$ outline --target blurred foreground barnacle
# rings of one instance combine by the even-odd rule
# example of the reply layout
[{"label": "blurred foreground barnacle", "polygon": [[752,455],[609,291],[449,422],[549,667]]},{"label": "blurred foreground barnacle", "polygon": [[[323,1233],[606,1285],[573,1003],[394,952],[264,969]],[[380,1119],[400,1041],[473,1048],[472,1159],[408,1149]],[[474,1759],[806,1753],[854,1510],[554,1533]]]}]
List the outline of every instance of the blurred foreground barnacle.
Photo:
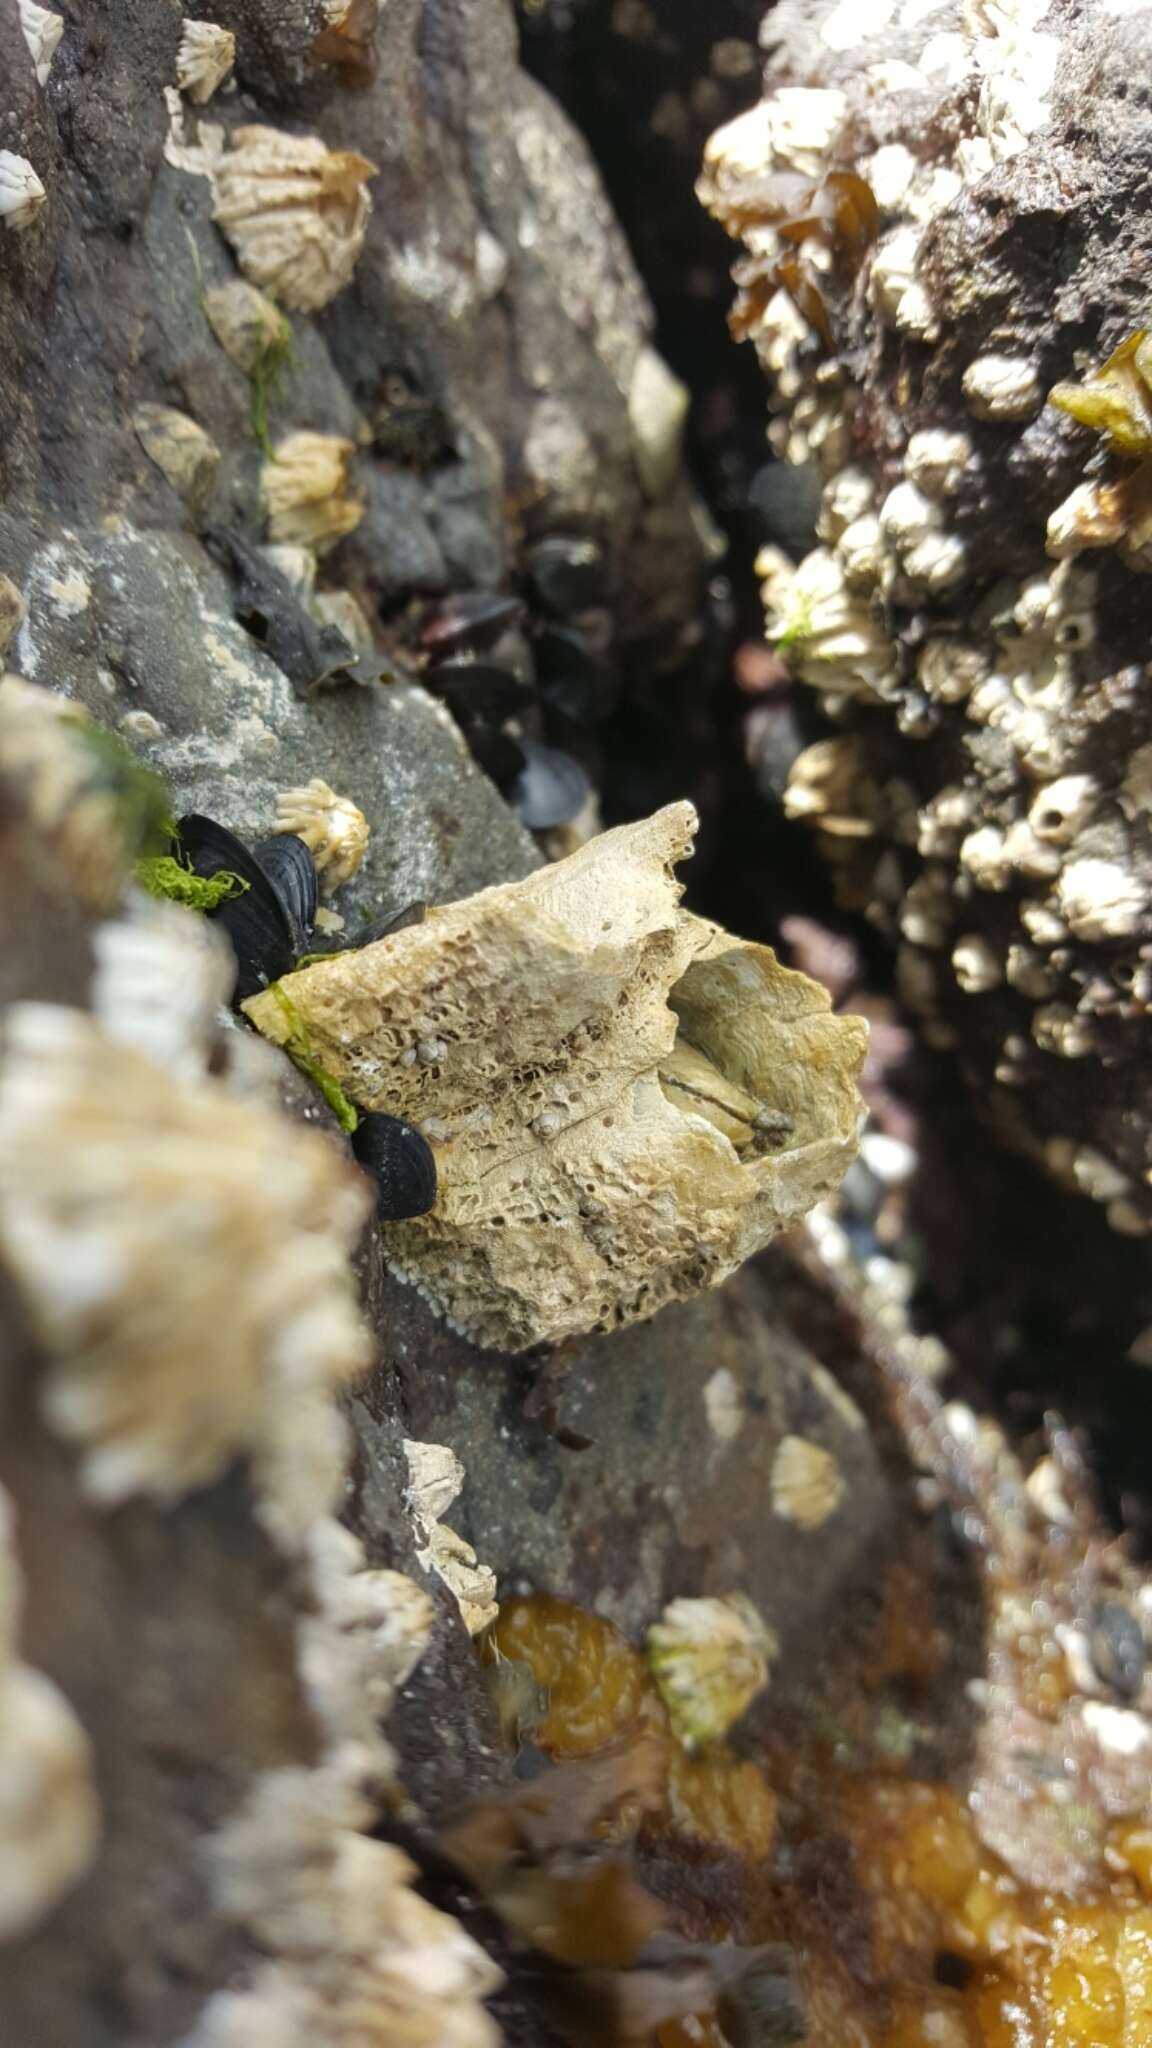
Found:
[{"label": "blurred foreground barnacle", "polygon": [[1061,381],[1049,392],[1049,402],[1081,423],[1104,435],[1115,452],[1142,458],[1152,456],[1152,334],[1141,328],[1128,337],[1110,356],[1081,383]]},{"label": "blurred foreground barnacle", "polygon": [[310,850],[324,893],[333,894],[358,872],[369,844],[369,826],[363,812],[348,798],[338,796],[322,778],[314,777],[306,784],[278,793],[274,832],[297,835]]},{"label": "blurred foreground barnacle", "polygon": [[26,617],[26,608],[22,594],[17,585],[6,575],[0,574],[0,669],[11,644]]},{"label": "blurred foreground barnacle", "polygon": [[478,1564],[475,1551],[440,1519],[461,1491],[465,1474],[460,1461],[448,1447],[406,1439],[403,1445],[409,1476],[407,1499],[415,1524],[418,1559],[424,1569],[435,1572],[452,1593],[469,1634],[478,1636],[496,1620],[499,1611],[495,1599],[496,1575],[487,1567]]},{"label": "blurred foreground barnacle", "polygon": [[355,448],[352,442],[341,437],[302,430],[283,438],[262,466],[261,483],[269,517],[269,533],[273,542],[303,544],[323,554],[358,525],[364,513],[364,501],[349,490],[349,464]]},{"label": "blurred foreground barnacle", "polygon": [[368,1360],[348,1258],[370,1206],[365,1185],[326,1139],[208,1081],[190,1083],[116,1040],[78,1010],[24,1003],[7,1013],[0,1066],[0,1240],[31,1327],[48,1356],[41,1397],[46,1420],[79,1454],[82,1483],[91,1498],[111,1504],[141,1493],[168,1502],[216,1478],[241,1454],[253,1458],[263,1516],[277,1533],[293,1539],[326,1506],[340,1466],[342,1435],[330,1396]]},{"label": "blurred foreground barnacle", "polygon": [[7,804],[36,830],[79,901],[88,909],[104,913],[123,897],[136,857],[164,843],[168,822],[168,802],[161,780],[139,762],[119,737],[88,721],[84,708],[55,693],[10,675],[0,685],[0,779]]},{"label": "blurred foreground barnacle", "polygon": [[204,105],[231,71],[235,56],[235,38],[232,33],[210,21],[184,17],[182,24],[182,37],[177,56],[177,84],[195,104]]},{"label": "blurred foreground barnacle", "polygon": [[666,1607],[660,1622],[648,1629],[647,1658],[678,1738],[689,1746],[720,1740],[768,1683],[769,1662],[778,1649],[777,1639],[746,1596],[736,1593],[721,1597],[677,1598]]},{"label": "blurred foreground barnacle", "polygon": [[845,1482],[837,1460],[831,1452],[808,1440],[795,1435],[788,1435],[781,1442],[774,1458],[771,1473],[772,1506],[777,1515],[806,1531],[816,1530],[834,1513],[844,1496]]},{"label": "blurred foreground barnacle", "polygon": [[32,59],[38,84],[43,88],[47,84],[53,60],[63,34],[64,20],[60,15],[37,4],[37,0],[18,0],[21,28]]},{"label": "blurred foreground barnacle", "polygon": [[868,603],[848,586],[842,565],[831,550],[817,549],[805,556],[792,577],[772,590],[769,602],[769,636],[786,656],[793,671],[811,686],[836,695],[876,696],[891,674],[893,658],[892,642]]},{"label": "blurred foreground barnacle", "polygon": [[[575,854],[520,881],[429,912],[424,923],[305,967],[244,1007],[264,1034],[283,1044],[293,1028],[283,1003],[308,1032],[314,1056],[360,1109],[383,1111],[423,1128],[436,1119],[438,1194],[430,1214],[389,1228],[385,1254],[451,1322],[481,1342],[515,1348],[633,1320],[717,1282],[837,1183],[856,1149],[857,1073],[867,1037],[860,1019],[832,1015],[826,991],[780,965],[769,949],[745,943],[680,910],[672,864],[690,852],[696,814],[680,803],[643,822],[600,835]],[[775,1144],[735,1145],[717,1124],[713,1106],[663,1082],[661,1071],[678,1041],[689,1046],[761,1114],[776,1111]]]},{"label": "blurred foreground barnacle", "polygon": [[194,508],[202,506],[210,492],[220,458],[220,451],[205,430],[189,416],[172,407],[153,403],[145,403],[136,407],[132,415],[132,425],[148,458],[158,467],[188,505]]},{"label": "blurred foreground barnacle", "polygon": [[45,188],[28,160],[7,150],[0,150],[0,219],[9,230],[21,230],[30,226],[46,202]]},{"label": "blurred foreground barnacle", "polygon": [[293,135],[267,126],[248,125],[234,131],[233,145],[212,168],[214,216],[233,246],[245,275],[289,308],[317,311],[350,281],[363,241],[372,205],[366,187],[377,167],[352,151],[330,151],[318,137]]},{"label": "blurred foreground barnacle", "polygon": [[11,1505],[0,1487],[0,1943],[23,1937],[83,1875],[96,1855],[101,1814],[94,1785],[92,1748],[71,1706],[53,1682],[18,1659],[18,1625],[22,1601]]}]

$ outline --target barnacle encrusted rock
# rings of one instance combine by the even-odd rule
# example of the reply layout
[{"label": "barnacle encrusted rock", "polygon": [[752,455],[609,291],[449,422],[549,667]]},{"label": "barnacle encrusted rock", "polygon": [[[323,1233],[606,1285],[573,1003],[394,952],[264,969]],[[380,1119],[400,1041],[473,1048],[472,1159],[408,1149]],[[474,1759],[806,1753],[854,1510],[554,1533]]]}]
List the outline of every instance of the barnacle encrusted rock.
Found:
[{"label": "barnacle encrusted rock", "polygon": [[262,489],[268,509],[270,539],[277,544],[302,544],[323,554],[359,524],[364,512],[364,500],[349,490],[349,464],[354,451],[353,442],[336,436],[301,429],[282,439],[262,468]]},{"label": "barnacle encrusted rock", "polygon": [[667,1605],[660,1620],[648,1630],[647,1657],[678,1737],[689,1746],[721,1739],[768,1683],[769,1663],[778,1650],[778,1639],[745,1595],[735,1593],[718,1597],[680,1597]]},{"label": "barnacle encrusted rock", "polygon": [[75,1714],[55,1683],[20,1661],[16,1644],[22,1594],[12,1511],[4,1490],[0,1487],[0,1943],[25,1934],[82,1876],[95,1855],[100,1825],[99,1805],[93,1782],[91,1747]]},{"label": "barnacle encrusted rock", "polygon": [[230,32],[209,21],[186,17],[183,21],[183,33],[177,56],[177,80],[179,88],[196,104],[205,104],[228,75],[235,59],[235,36]]},{"label": "barnacle encrusted rock", "polygon": [[[0,1072],[0,1240],[32,1326],[50,1357],[41,1398],[46,1418],[79,1452],[84,1483],[92,1498],[113,1503],[138,1492],[169,1501],[215,1477],[242,1453],[254,1457],[269,1524],[291,1536],[326,1506],[344,1445],[330,1397],[368,1358],[347,1259],[369,1206],[367,1191],[328,1142],[251,1102],[232,1099],[218,1083],[185,1081],[111,1037],[83,1013],[45,1004],[22,1004],[5,1019]],[[210,1308],[214,1338],[206,1351],[203,1334]]]},{"label": "barnacle encrusted rock", "polygon": [[[779,965],[771,950],[742,942],[680,909],[672,865],[690,852],[696,817],[690,805],[674,804],[647,821],[601,835],[571,857],[524,880],[430,912],[425,923],[300,971],[245,1006],[259,1028],[279,1043],[303,1027],[314,1056],[361,1107],[398,1114],[424,1128],[436,1151],[440,1193],[429,1215],[387,1228],[387,1257],[448,1319],[481,1342],[516,1348],[650,1315],[664,1303],[715,1284],[835,1185],[854,1154],[859,1103],[855,1082],[867,1036],[860,1019],[833,1016],[825,990]],[[695,1094],[663,1083],[663,1066],[679,1041],[716,1072],[717,1106],[696,1074]],[[727,1083],[759,1105],[760,1125],[739,1150],[708,1110],[731,1114]]]},{"label": "barnacle encrusted rock", "polygon": [[293,135],[268,126],[248,125],[235,130],[230,148],[213,168],[214,216],[233,246],[245,275],[284,305],[304,311],[317,311],[351,280],[364,238],[372,205],[365,185],[377,170],[370,161],[350,151],[330,151],[318,137]]},{"label": "barnacle encrusted rock", "polygon": [[0,150],[0,219],[9,230],[22,230],[31,225],[46,202],[47,194],[41,181],[28,159],[7,150]]},{"label": "barnacle encrusted rock", "polygon": [[275,832],[298,835],[309,846],[324,892],[332,894],[359,870],[369,844],[369,827],[362,811],[349,799],[341,797],[321,778],[315,776],[308,784],[281,792],[277,798]]}]

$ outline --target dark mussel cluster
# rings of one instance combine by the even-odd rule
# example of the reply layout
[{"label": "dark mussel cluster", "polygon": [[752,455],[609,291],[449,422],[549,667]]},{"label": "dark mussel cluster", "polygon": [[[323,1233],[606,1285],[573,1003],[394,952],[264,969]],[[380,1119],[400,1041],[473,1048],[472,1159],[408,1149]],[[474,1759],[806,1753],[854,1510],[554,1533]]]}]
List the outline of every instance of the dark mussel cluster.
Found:
[{"label": "dark mussel cluster", "polygon": [[[271,834],[250,850],[235,834],[205,815],[189,814],[176,827],[176,848],[181,864],[205,881],[227,873],[242,886],[205,914],[228,934],[238,964],[232,1002],[237,1005],[289,972],[303,953],[316,948],[314,930],[318,899],[317,874],[310,849],[294,834]],[[378,1216],[387,1221],[425,1214],[434,1204],[438,1186],[434,1153],[423,1135],[405,1120],[382,1113],[360,1112],[352,1137],[353,1153],[376,1184]],[[413,921],[415,906],[362,935],[361,944]]]},{"label": "dark mussel cluster", "polygon": [[609,653],[612,631],[605,552],[594,539],[555,535],[535,541],[527,552],[522,596],[462,592],[442,601],[425,618],[421,632],[426,685],[442,699],[459,725],[477,762],[493,779],[528,829],[545,832],[569,824],[585,806],[603,770],[595,729],[613,710],[618,682]]}]

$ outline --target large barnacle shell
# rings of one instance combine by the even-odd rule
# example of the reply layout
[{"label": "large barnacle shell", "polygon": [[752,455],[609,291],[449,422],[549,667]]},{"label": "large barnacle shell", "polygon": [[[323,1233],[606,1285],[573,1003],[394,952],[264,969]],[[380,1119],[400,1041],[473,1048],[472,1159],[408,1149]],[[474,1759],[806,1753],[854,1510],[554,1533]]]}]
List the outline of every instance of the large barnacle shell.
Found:
[{"label": "large barnacle shell", "polygon": [[177,409],[154,403],[143,403],[132,414],[133,427],[147,455],[187,503],[194,506],[202,504],[210,491],[220,457],[219,449],[197,422]]},{"label": "large barnacle shell", "polygon": [[42,1401],[50,1424],[78,1448],[85,1487],[96,1500],[119,1501],[139,1492],[167,1501],[215,1478],[239,1454],[253,1455],[268,1520],[279,1532],[306,1526],[326,1504],[341,1446],[329,1394],[367,1359],[347,1258],[369,1206],[365,1189],[328,1141],[212,1084],[184,1081],[108,1035],[82,1012],[29,1003],[8,1012],[0,1073],[0,1242],[32,1326],[49,1356]]},{"label": "large barnacle shell", "polygon": [[278,793],[275,832],[298,836],[309,848],[325,893],[332,894],[358,871],[365,855],[369,841],[369,828],[365,816],[351,800],[338,796],[324,780],[316,776],[307,784]]},{"label": "large barnacle shell", "polygon": [[92,1757],[88,1740],[66,1699],[52,1682],[17,1659],[16,1634],[20,1602],[20,1577],[14,1554],[12,1516],[6,1493],[0,1488],[0,1942],[22,1936],[71,1888],[93,1860],[99,1829],[99,1809],[91,1774]]},{"label": "large barnacle shell", "polygon": [[182,38],[177,55],[177,80],[179,88],[196,104],[205,104],[231,70],[235,56],[235,37],[231,32],[205,20],[184,17]]},{"label": "large barnacle shell", "polygon": [[377,167],[351,151],[331,151],[317,137],[292,135],[269,127],[251,125],[235,130],[232,147],[213,168],[214,216],[233,245],[246,276],[289,307],[311,312],[327,304],[351,279],[363,242],[371,207],[365,184]]},{"label": "large barnacle shell", "polygon": [[37,0],[19,0],[19,14],[22,31],[32,59],[38,84],[42,87],[46,86],[55,54],[61,40],[65,23],[61,16],[37,4]]},{"label": "large barnacle shell", "polygon": [[354,450],[352,441],[303,429],[289,435],[278,444],[272,457],[262,465],[262,485],[269,516],[269,534],[274,543],[302,544],[323,554],[360,523],[364,509],[363,500],[348,491],[348,466]]},{"label": "large barnacle shell", "polygon": [[[836,1185],[854,1154],[866,1027],[856,1018],[832,1016],[826,991],[780,965],[769,949],[745,943],[680,910],[672,864],[690,851],[696,814],[682,802],[646,821],[601,835],[571,857],[521,881],[430,912],[425,922],[286,977],[287,1006],[266,992],[244,1006],[261,1031],[282,1043],[297,1018],[318,1061],[360,1106],[406,1117],[433,1140],[440,1182],[430,1214],[386,1227],[388,1257],[454,1323],[481,1342],[514,1349],[632,1320],[717,1282]],[[661,1078],[678,1037],[716,1071],[719,1107]],[[746,1097],[761,1106],[751,1142],[738,1149],[718,1122]]]},{"label": "large barnacle shell", "polygon": [[0,217],[8,229],[20,230],[30,226],[47,200],[45,188],[28,160],[7,150],[0,150]]}]

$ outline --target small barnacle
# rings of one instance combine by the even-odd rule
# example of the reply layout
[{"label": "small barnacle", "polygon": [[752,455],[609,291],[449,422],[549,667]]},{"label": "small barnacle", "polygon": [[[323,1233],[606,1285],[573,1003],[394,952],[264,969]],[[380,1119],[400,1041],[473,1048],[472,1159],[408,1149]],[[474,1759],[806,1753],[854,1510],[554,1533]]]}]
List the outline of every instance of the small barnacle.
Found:
[{"label": "small barnacle", "polygon": [[985,825],[968,834],[961,844],[959,851],[959,861],[969,872],[976,887],[995,892],[1007,889],[1011,884],[1013,873],[1012,861],[1007,851],[1005,835],[997,826]]},{"label": "small barnacle", "polygon": [[1141,328],[1128,337],[1099,368],[1090,373],[1083,383],[1059,381],[1048,394],[1050,403],[1104,436],[1115,452],[1142,458],[1152,455],[1152,334]]},{"label": "small barnacle", "polygon": [[987,677],[989,664],[986,655],[977,647],[949,637],[942,636],[926,639],[917,661],[917,677],[928,695],[944,702],[961,702]]},{"label": "small barnacle", "polygon": [[251,374],[270,353],[283,351],[290,329],[284,315],[266,295],[244,280],[234,279],[222,285],[210,288],[204,293],[204,310],[217,340],[231,360],[247,374]]},{"label": "small barnacle", "polygon": [[21,28],[32,59],[38,84],[43,88],[47,84],[54,56],[61,40],[65,24],[61,16],[37,4],[37,0],[18,0]]},{"label": "small barnacle", "polygon": [[647,1658],[678,1739],[689,1747],[720,1740],[768,1684],[769,1663],[778,1650],[778,1640],[746,1595],[734,1593],[721,1597],[677,1598],[664,1608],[661,1620],[648,1630]]},{"label": "small barnacle", "polygon": [[972,458],[971,440],[964,432],[941,429],[920,430],[910,436],[905,461],[908,478],[930,499],[950,496],[958,489],[967,466]]},{"label": "small barnacle", "polygon": [[890,491],[880,508],[879,519],[883,534],[901,553],[915,547],[936,530],[940,521],[940,509],[911,480],[904,480]]},{"label": "small barnacle", "polygon": [[365,185],[377,167],[354,152],[330,151],[318,137],[294,135],[265,126],[248,125],[234,131],[232,148],[211,168],[215,218],[234,247],[244,274],[287,306],[306,311],[317,311],[351,280],[364,238],[372,205]]},{"label": "small barnacle", "polygon": [[1034,1013],[1031,1022],[1032,1037],[1041,1049],[1064,1058],[1081,1058],[1094,1051],[1094,1039],[1089,1023],[1066,1004],[1054,1002],[1040,1006]]},{"label": "small barnacle", "polygon": [[146,454],[190,506],[201,506],[210,492],[221,453],[207,433],[190,417],[169,406],[147,403],[137,407],[132,416],[132,425]]},{"label": "small barnacle", "polygon": [[340,437],[300,429],[282,440],[261,469],[262,488],[269,515],[269,534],[275,543],[300,543],[324,554],[359,524],[364,512],[364,501],[349,490],[349,467],[355,444]]},{"label": "small barnacle", "polygon": [[1116,545],[1124,539],[1128,529],[1128,519],[1123,489],[1120,485],[1089,482],[1077,486],[1048,517],[1046,533],[1046,552],[1056,560],[1073,557],[1086,549]]},{"label": "small barnacle", "polygon": [[9,649],[26,616],[26,606],[21,592],[16,584],[6,575],[0,574],[0,668]]},{"label": "small barnacle", "polygon": [[298,835],[310,849],[324,892],[332,895],[358,871],[369,845],[369,827],[365,816],[350,799],[338,796],[324,780],[316,776],[308,783],[278,794],[274,832]]},{"label": "small barnacle", "polygon": [[870,297],[878,313],[892,326],[918,340],[934,341],[939,333],[939,323],[926,290],[916,273],[921,237],[918,228],[903,225],[887,235],[879,242],[873,259],[869,284]]},{"label": "small barnacle", "polygon": [[45,203],[47,196],[44,186],[28,160],[7,150],[0,150],[0,218],[9,230],[22,230],[30,226]]},{"label": "small barnacle", "polygon": [[892,557],[887,547],[878,517],[869,512],[854,520],[842,531],[836,543],[836,554],[846,582],[856,589],[870,590],[883,585],[892,567]]},{"label": "small barnacle", "polygon": [[235,57],[235,37],[231,32],[210,21],[184,17],[182,24],[182,37],[177,56],[177,84],[195,104],[202,105],[208,101],[232,68]]},{"label": "small barnacle", "polygon": [[1134,873],[1115,862],[1096,858],[1084,858],[1070,863],[1062,872],[1057,892],[1060,911],[1074,935],[1085,940],[1105,940],[1136,935],[1145,928],[1149,907],[1146,893]]},{"label": "small barnacle", "polygon": [[1100,801],[1101,791],[1094,777],[1083,774],[1061,777],[1041,787],[1028,812],[1028,823],[1040,839],[1061,844],[1074,842],[1094,814]]},{"label": "small barnacle", "polygon": [[872,512],[875,502],[875,483],[865,470],[849,466],[833,475],[824,488],[817,523],[817,534],[827,543],[836,543],[849,527]]},{"label": "small barnacle", "polygon": [[893,651],[888,637],[866,603],[849,590],[843,569],[834,552],[818,548],[805,557],[788,584],[780,611],[769,627],[769,635],[789,656],[789,662],[801,679],[824,692],[868,697],[877,694],[890,675]]},{"label": "small barnacle", "polygon": [[990,353],[976,358],[963,373],[962,386],[968,408],[976,418],[986,421],[1016,420],[1029,417],[1039,409],[1043,392],[1035,365],[1025,359]]},{"label": "small barnacle", "polygon": [[779,1516],[806,1531],[813,1531],[821,1527],[837,1509],[845,1493],[845,1481],[838,1462],[832,1453],[820,1446],[795,1434],[782,1438],[772,1463],[770,1483],[773,1510]]},{"label": "small barnacle", "polygon": [[999,986],[1003,979],[1003,969],[996,951],[981,934],[969,933],[958,939],[952,950],[951,961],[957,984],[962,992],[969,994],[984,993]]}]

